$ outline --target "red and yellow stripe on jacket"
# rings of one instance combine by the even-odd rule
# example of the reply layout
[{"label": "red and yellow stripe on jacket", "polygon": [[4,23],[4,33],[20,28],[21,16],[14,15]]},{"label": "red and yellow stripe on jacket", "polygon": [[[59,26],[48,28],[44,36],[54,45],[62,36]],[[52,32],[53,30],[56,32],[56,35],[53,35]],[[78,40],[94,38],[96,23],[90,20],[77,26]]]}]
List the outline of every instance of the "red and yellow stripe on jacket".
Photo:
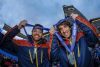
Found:
[{"label": "red and yellow stripe on jacket", "polygon": [[50,35],[50,38],[48,42],[44,44],[31,44],[29,41],[25,40],[19,40],[13,39],[13,41],[17,46],[21,46],[32,47],[33,46],[39,48],[39,47],[42,48],[48,48],[48,55],[50,60],[50,58],[51,46],[53,38],[53,35]]},{"label": "red and yellow stripe on jacket", "polygon": [[76,19],[82,23],[86,25],[93,31],[96,36],[97,36],[96,29],[93,25],[89,24],[91,23],[89,22],[81,17],[82,16],[77,16]]}]

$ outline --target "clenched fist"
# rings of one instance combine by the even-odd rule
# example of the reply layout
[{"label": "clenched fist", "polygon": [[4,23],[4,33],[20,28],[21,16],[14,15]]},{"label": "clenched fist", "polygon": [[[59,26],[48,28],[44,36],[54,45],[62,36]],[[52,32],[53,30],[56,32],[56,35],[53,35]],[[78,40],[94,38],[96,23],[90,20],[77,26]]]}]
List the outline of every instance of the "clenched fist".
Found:
[{"label": "clenched fist", "polygon": [[79,14],[75,14],[73,13],[72,12],[71,17],[75,20],[78,15]]},{"label": "clenched fist", "polygon": [[27,22],[27,20],[24,20],[20,21],[20,22],[18,26],[19,29],[21,29],[26,26]]},{"label": "clenched fist", "polygon": [[50,28],[49,32],[52,36],[55,32],[55,31],[54,27],[51,27],[51,30]]}]

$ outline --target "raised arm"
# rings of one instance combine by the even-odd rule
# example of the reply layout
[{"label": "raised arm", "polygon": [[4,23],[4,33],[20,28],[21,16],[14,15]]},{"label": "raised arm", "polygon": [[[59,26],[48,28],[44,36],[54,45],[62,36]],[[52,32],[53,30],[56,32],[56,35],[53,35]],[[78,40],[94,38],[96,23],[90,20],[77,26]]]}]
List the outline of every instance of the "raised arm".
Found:
[{"label": "raised arm", "polygon": [[26,20],[22,20],[19,24],[19,25],[14,26],[13,28],[6,33],[1,42],[1,44],[5,42],[10,41],[20,32],[20,28],[21,29],[26,25],[27,21]]},{"label": "raised arm", "polygon": [[73,19],[77,22],[78,26],[84,31],[87,41],[91,43],[92,44],[96,44],[98,41],[96,30],[96,28],[91,24],[89,23],[91,22],[89,22],[77,14],[73,14],[73,12],[71,15]]}]

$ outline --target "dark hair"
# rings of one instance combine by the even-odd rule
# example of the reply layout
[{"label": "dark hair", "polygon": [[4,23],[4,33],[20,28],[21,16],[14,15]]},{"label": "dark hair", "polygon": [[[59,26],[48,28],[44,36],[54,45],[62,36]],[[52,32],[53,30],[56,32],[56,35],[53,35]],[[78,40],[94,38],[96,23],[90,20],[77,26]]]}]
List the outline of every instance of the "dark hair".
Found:
[{"label": "dark hair", "polygon": [[35,24],[32,30],[33,31],[35,29],[40,29],[43,33],[43,26],[40,24]]},{"label": "dark hair", "polygon": [[59,21],[57,25],[57,30],[60,31],[59,28],[59,26],[64,25],[69,26],[71,29],[71,26],[70,21],[66,20],[67,19],[63,19]]}]

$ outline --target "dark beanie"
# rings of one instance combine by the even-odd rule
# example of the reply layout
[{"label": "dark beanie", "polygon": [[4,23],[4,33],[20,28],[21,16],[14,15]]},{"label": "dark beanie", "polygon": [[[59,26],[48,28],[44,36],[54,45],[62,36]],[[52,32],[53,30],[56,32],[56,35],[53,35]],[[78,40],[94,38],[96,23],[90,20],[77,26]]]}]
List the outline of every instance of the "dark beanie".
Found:
[{"label": "dark beanie", "polygon": [[40,24],[35,24],[32,30],[33,31],[35,29],[40,29],[43,33],[43,26]]}]

